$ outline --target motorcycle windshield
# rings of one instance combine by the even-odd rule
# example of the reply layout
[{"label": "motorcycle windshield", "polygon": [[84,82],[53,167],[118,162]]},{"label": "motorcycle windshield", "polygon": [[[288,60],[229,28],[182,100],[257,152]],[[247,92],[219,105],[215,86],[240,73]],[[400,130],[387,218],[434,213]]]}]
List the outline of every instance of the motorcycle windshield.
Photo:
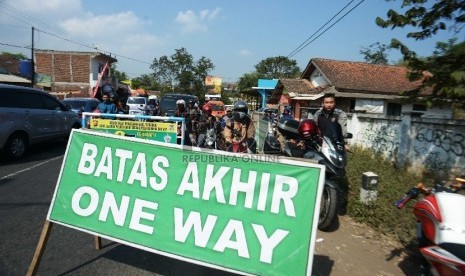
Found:
[{"label": "motorcycle windshield", "polygon": [[342,133],[342,129],[341,125],[337,122],[335,121],[323,120],[319,120],[318,122],[318,126],[320,130],[322,136],[328,137],[332,142],[333,143],[344,143],[344,138]]},{"label": "motorcycle windshield", "polygon": [[341,169],[344,168],[347,162],[347,157],[344,148],[345,147],[336,141],[336,143],[333,142],[330,137],[325,136],[323,137],[322,148],[322,152],[331,163],[336,167]]}]

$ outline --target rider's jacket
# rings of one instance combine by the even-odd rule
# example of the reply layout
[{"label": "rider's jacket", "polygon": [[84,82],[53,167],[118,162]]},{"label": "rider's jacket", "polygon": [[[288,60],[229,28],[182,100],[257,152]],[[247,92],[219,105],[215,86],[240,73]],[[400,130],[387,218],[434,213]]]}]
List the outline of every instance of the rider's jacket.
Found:
[{"label": "rider's jacket", "polygon": [[255,128],[253,120],[247,118],[246,122],[242,123],[233,119],[228,120],[224,129],[223,130],[223,135],[224,139],[227,143],[238,142],[245,142],[247,138],[253,138],[255,133]]},{"label": "rider's jacket", "polygon": [[334,109],[328,112],[322,108],[314,113],[314,119],[321,133],[326,136],[333,136],[333,135],[337,136],[339,140],[346,136],[347,132],[347,116],[345,112],[339,109]]}]

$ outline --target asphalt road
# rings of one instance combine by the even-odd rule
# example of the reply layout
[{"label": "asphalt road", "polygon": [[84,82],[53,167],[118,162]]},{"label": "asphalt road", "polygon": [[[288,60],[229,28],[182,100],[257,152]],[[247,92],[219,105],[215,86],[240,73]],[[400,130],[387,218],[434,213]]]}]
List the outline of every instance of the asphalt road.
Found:
[{"label": "asphalt road", "polygon": [[[24,160],[13,162],[0,158],[0,275],[6,276],[13,275],[25,275],[31,263],[43,227],[59,173],[66,145],[65,141],[36,146]],[[228,275],[228,273],[180,261],[105,240],[103,240],[103,249],[97,251],[94,246],[94,236],[53,223],[47,244],[37,272],[38,275]]]},{"label": "asphalt road", "polygon": [[[0,276],[18,275],[25,275],[31,263],[47,214],[61,166],[66,145],[64,141],[34,147],[25,159],[15,162],[0,159]],[[94,236],[56,224],[53,224],[47,244],[37,272],[37,275],[235,275],[225,272],[166,257],[103,239],[103,248],[97,251],[94,246]],[[369,275],[401,275],[407,271],[398,268],[399,258],[385,262],[385,249],[379,244],[374,245],[370,242],[363,243],[359,237],[353,238],[354,231],[367,232],[359,226],[350,226],[348,219],[343,219],[340,226],[332,233],[318,233],[313,267],[314,275],[363,275],[371,270],[374,274]],[[367,270],[367,266],[361,270],[368,256],[381,264]],[[351,256],[352,247],[357,247],[357,252],[367,256]],[[355,239],[351,245],[348,236]],[[349,245],[345,250],[342,244]]]}]

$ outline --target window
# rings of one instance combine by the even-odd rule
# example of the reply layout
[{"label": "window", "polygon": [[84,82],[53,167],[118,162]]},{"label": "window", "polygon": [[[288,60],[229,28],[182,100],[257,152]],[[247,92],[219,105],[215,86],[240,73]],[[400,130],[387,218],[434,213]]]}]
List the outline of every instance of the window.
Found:
[{"label": "window", "polygon": [[413,108],[411,108],[415,111],[426,111],[427,109],[426,105],[422,104],[413,104]]},{"label": "window", "polygon": [[26,108],[37,109],[42,109],[43,107],[40,95],[35,93],[21,93],[22,95],[21,99],[22,105],[22,107]]},{"label": "window", "polygon": [[13,90],[13,91],[5,89],[6,90],[0,90],[0,107],[15,108],[21,107],[20,102],[20,96],[19,98],[20,92],[18,91]]},{"label": "window", "polygon": [[43,95],[41,95],[42,101],[42,103],[45,109],[52,110],[60,110],[62,109],[60,103],[57,101],[47,96]]},{"label": "window", "polygon": [[389,103],[387,104],[387,108],[386,115],[389,116],[399,116],[401,115],[402,105],[398,103]]}]

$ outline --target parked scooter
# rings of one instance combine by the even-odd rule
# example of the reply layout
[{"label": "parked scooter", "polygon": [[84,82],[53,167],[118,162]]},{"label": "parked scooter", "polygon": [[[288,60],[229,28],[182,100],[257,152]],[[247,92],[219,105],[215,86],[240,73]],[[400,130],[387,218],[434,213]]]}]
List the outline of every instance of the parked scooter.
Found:
[{"label": "parked scooter", "polygon": [[423,198],[415,203],[413,211],[417,221],[417,234],[419,249],[423,257],[422,271],[422,275],[430,275],[431,272],[435,275],[465,275],[465,217],[463,213],[465,210],[465,195],[456,193],[465,188],[465,178],[456,178],[456,183],[448,187],[438,184],[431,188],[427,188],[421,183],[408,191],[402,199],[395,203],[396,207],[400,209],[404,207],[409,200],[423,194]]},{"label": "parked scooter", "polygon": [[[342,138],[336,136],[331,138],[326,136],[321,136],[317,126],[313,120],[307,119],[300,122],[292,119],[281,119],[278,124],[278,129],[284,138],[284,146],[283,151],[285,156],[295,157],[314,160],[319,164],[326,166],[325,183],[321,200],[318,229],[325,231],[329,229],[337,215],[337,211],[341,204],[342,184],[346,174],[345,169],[347,161],[347,156]],[[352,134],[348,133],[347,138],[352,138]]]}]

